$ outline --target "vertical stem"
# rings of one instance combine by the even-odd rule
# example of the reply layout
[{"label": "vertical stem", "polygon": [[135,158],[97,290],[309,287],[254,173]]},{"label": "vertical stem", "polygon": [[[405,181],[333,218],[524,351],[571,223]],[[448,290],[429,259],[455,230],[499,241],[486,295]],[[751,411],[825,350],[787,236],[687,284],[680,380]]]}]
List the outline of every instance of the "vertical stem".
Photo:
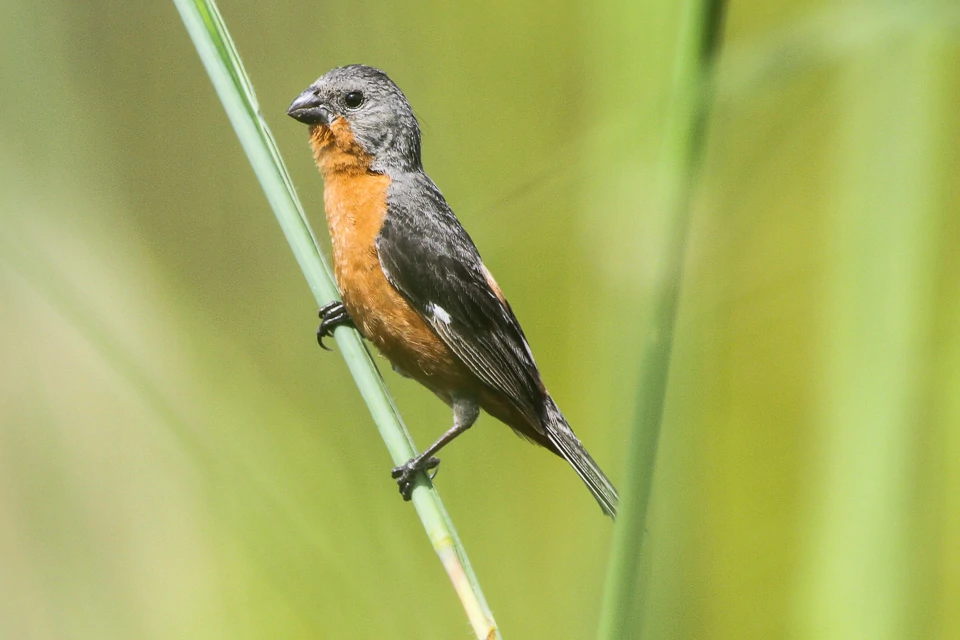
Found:
[{"label": "vertical stem", "polygon": [[836,166],[836,197],[828,228],[830,266],[824,319],[825,339],[819,466],[812,478],[812,521],[797,614],[798,637],[894,639],[911,635],[910,612],[913,606],[910,564],[911,485],[916,479],[914,442],[923,411],[921,382],[937,261],[936,198],[941,115],[943,77],[950,71],[939,68],[935,34],[929,28],[881,33],[846,61],[839,83],[841,119]]},{"label": "vertical stem", "polygon": [[709,71],[719,43],[724,6],[723,0],[687,0],[684,7],[672,88],[671,107],[664,134],[658,207],[665,219],[663,249],[656,270],[649,326],[642,344],[637,414],[629,447],[623,502],[614,538],[598,635],[603,640],[639,636],[642,590],[640,562],[668,378],[679,289],[681,284],[690,206],[705,141],[707,115],[709,110]]}]

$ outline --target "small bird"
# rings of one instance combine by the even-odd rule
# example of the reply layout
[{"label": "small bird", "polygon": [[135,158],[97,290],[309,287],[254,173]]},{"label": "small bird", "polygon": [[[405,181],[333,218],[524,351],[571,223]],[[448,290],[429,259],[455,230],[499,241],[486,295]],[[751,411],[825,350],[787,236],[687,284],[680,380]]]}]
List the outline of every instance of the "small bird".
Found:
[{"label": "small bird", "polygon": [[438,467],[437,451],[476,423],[480,407],[524,437],[566,459],[584,482],[607,515],[615,518],[619,500],[616,489],[581,444],[544,385],[524,333],[502,291],[482,261],[479,252],[422,165],[420,126],[404,94],[384,72],[362,64],[333,68],[306,89],[290,104],[287,114],[309,127],[310,146],[324,182],[324,204],[332,244],[335,276],[343,300],[323,306],[317,335],[320,345],[339,325],[352,325],[390,361],[397,372],[420,382],[453,409],[453,426],[425,451],[392,471],[404,500],[409,500],[420,474]]}]

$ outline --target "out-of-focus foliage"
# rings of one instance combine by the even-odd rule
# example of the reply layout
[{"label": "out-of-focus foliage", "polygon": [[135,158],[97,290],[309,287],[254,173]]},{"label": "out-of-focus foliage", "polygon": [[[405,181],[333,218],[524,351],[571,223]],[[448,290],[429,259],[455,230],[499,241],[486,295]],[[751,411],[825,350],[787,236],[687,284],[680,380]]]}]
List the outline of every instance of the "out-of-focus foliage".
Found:
[{"label": "out-of-focus foliage", "polygon": [[[389,459],[340,358],[315,348],[315,307],[171,3],[0,2],[0,301],[0,638],[465,638],[469,628],[418,522],[388,477]],[[759,0],[731,4],[703,181],[696,202],[644,567],[649,573],[643,623],[652,638],[837,637],[954,638],[960,630],[960,303],[960,75],[956,12],[912,4],[900,13]],[[552,392],[589,448],[615,481],[622,480],[624,442],[633,416],[639,336],[658,235],[651,203],[676,30],[675,2],[650,3],[224,3],[220,4],[309,213],[322,230],[322,190],[300,126],[283,115],[288,102],[327,68],[353,61],[381,66],[402,86],[423,121],[425,165],[472,234],[523,323]],[[611,528],[572,471],[485,418],[444,454],[439,486],[506,638],[586,638],[594,634]],[[382,367],[418,442],[431,441],[450,421],[446,406]]]}]

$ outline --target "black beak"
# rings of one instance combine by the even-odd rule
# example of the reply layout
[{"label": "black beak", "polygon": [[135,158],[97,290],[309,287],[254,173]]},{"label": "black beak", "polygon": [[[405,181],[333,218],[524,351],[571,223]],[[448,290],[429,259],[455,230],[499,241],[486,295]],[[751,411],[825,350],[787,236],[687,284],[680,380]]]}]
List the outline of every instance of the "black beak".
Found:
[{"label": "black beak", "polygon": [[329,125],[333,117],[333,114],[327,105],[322,103],[313,88],[308,88],[293,101],[287,111],[288,115],[302,123],[309,125],[314,125],[318,124]]}]

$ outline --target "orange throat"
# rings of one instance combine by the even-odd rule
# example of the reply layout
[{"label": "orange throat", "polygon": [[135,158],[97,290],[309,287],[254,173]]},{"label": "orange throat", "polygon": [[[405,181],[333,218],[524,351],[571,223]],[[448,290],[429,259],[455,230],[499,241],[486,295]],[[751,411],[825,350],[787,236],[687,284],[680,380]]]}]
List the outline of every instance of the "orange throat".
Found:
[{"label": "orange throat", "polygon": [[375,242],[387,211],[387,191],[390,181],[388,176],[370,170],[373,159],[355,140],[349,125],[343,118],[337,118],[329,127],[318,125],[310,129],[310,142],[316,161],[324,180],[324,199],[327,222],[331,238],[336,279],[345,303],[352,314],[360,297],[358,289],[363,289],[367,277],[374,271],[379,272],[380,268]]},{"label": "orange throat", "polygon": [[350,126],[344,118],[336,118],[330,126],[320,125],[314,125],[309,129],[310,143],[316,163],[320,170],[325,180],[337,173],[364,173],[368,172],[374,158],[364,150],[354,137]]},{"label": "orange throat", "polygon": [[324,179],[324,198],[326,215],[334,250],[335,265],[338,271],[342,269],[347,258],[356,259],[356,251],[370,251],[386,213],[386,197],[390,179],[385,175],[371,171],[373,156],[367,153],[355,139],[349,124],[342,118],[336,118],[330,126],[316,125],[310,128],[310,142],[316,162]]}]

